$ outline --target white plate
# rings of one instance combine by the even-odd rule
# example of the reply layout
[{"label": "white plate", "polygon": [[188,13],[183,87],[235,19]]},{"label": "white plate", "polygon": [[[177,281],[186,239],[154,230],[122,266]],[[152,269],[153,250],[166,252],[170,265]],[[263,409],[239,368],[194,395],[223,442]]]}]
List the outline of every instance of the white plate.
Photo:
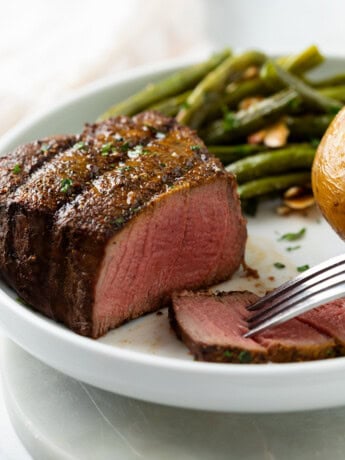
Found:
[{"label": "white plate", "polygon": [[[269,412],[302,410],[336,406],[345,404],[345,393],[342,388],[345,377],[345,358],[303,363],[256,365],[237,365],[194,362],[185,348],[169,329],[166,311],[160,316],[152,314],[113,331],[97,341],[76,335],[64,327],[17,303],[15,293],[5,285],[0,286],[0,323],[9,337],[35,356],[55,368],[75,378],[109,391],[149,401],[183,407],[211,410],[247,412]],[[260,210],[259,215],[248,222],[249,236],[246,256],[249,264],[258,269],[261,275],[260,280],[247,280],[239,274],[230,282],[221,285],[223,289],[238,288],[248,288],[260,293],[295,275],[297,266],[307,264],[312,265],[329,257],[343,252],[344,244],[315,212],[306,217],[296,216],[281,218],[274,214],[275,203],[269,203]],[[5,153],[18,144],[46,135],[80,130],[84,121],[92,121],[108,106],[134,92],[148,82],[161,77],[178,66],[165,67],[152,70],[137,71],[114,82],[103,82],[86,90],[73,99],[17,128],[0,142],[0,153]],[[299,243],[301,248],[291,252],[285,251],[289,244],[278,241],[280,235],[288,231],[297,231],[303,227],[307,228],[306,236]],[[345,67],[345,62],[340,60],[329,60],[327,69],[332,72]],[[285,263],[286,269],[277,270],[273,264],[278,261]]]}]

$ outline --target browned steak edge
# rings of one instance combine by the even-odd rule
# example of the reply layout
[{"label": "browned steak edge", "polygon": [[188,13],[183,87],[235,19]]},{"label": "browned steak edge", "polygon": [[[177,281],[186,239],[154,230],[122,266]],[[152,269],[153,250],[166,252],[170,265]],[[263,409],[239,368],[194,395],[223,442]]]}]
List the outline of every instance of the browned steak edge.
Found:
[{"label": "browned steak edge", "polygon": [[[223,347],[214,345],[210,345],[202,342],[195,342],[190,338],[188,334],[178,322],[175,313],[173,306],[173,300],[170,300],[168,307],[168,315],[170,324],[177,336],[187,347],[191,352],[197,361],[202,361],[220,363],[247,363],[256,364],[267,363],[268,361],[267,353],[253,352],[249,352],[237,347]],[[197,292],[188,291],[186,294],[205,296],[213,295],[208,291],[195,291]],[[229,292],[218,291],[214,294],[219,297],[225,296],[229,294]],[[241,291],[244,293],[254,294],[248,291]]]},{"label": "browned steak edge", "polygon": [[[44,164],[50,161],[59,153],[70,147],[76,142],[77,138],[75,135],[53,136],[36,141],[20,146],[12,153],[0,158],[0,182],[2,186],[0,197],[0,266],[2,276],[11,284],[10,266],[13,255],[13,237],[12,233],[13,223],[13,212],[9,203],[11,198],[17,189],[25,183],[35,171],[39,170]],[[7,184],[4,189],[5,182]]]},{"label": "browned steak edge", "polygon": [[[282,346],[266,347],[266,353],[255,353],[235,347],[223,347],[192,341],[188,334],[178,322],[175,313],[173,305],[173,300],[169,302],[168,315],[170,324],[176,335],[187,347],[198,361],[203,361],[223,363],[248,363],[257,364],[270,362],[281,363],[299,362],[333,358],[335,357],[344,356],[344,348],[335,338],[330,336],[322,327],[316,327],[308,322],[297,318],[297,320],[309,326],[316,331],[319,332],[333,340],[333,346],[330,348],[326,347],[322,349],[318,346],[305,347],[301,348],[295,347],[291,347],[287,348]],[[232,292],[221,291],[214,293],[207,291],[186,291],[182,294],[196,296],[194,295],[207,296],[213,295],[220,296],[227,296]],[[254,294],[249,291],[232,291],[241,293]],[[175,293],[174,295],[179,295],[179,293]]]}]

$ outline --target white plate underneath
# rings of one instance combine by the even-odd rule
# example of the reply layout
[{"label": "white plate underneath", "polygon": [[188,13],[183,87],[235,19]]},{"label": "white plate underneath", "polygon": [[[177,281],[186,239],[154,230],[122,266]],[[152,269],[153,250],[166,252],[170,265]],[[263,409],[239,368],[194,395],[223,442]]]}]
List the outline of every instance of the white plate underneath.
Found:
[{"label": "white plate underneath", "polygon": [[[304,410],[344,405],[345,358],[303,363],[256,365],[237,365],[194,362],[188,352],[170,330],[166,311],[161,315],[153,314],[132,322],[108,334],[97,341],[78,336],[62,326],[23,306],[17,302],[15,293],[2,284],[0,288],[0,323],[9,337],[36,357],[55,368],[75,378],[111,392],[159,403],[189,408],[223,411],[252,412],[270,412]],[[247,263],[260,272],[260,280],[248,280],[238,273],[233,280],[220,286],[223,289],[250,289],[260,294],[297,274],[296,267],[307,264],[311,266],[327,258],[344,252],[344,245],[315,211],[306,216],[278,217],[275,213],[275,203],[270,202],[260,209],[259,214],[248,222],[249,238],[247,246]],[[133,92],[148,82],[158,78],[174,67],[135,72],[115,82],[104,82],[85,91],[73,99],[19,127],[0,143],[0,152],[5,153],[19,143],[46,135],[80,130],[83,121],[91,121],[109,105]],[[304,227],[308,230],[302,240],[292,244],[280,242],[278,236],[288,232],[295,232]],[[338,69],[340,60],[327,63],[331,71]],[[279,270],[274,267],[275,262],[285,263],[286,268]],[[301,248],[288,252],[287,247],[297,245]]]}]

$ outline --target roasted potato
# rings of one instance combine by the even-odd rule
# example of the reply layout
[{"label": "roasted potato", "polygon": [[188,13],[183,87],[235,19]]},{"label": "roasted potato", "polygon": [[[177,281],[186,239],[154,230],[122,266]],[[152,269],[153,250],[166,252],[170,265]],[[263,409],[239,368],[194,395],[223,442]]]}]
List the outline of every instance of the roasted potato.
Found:
[{"label": "roasted potato", "polygon": [[345,237],[345,108],[343,108],[336,116],[329,126],[322,139],[317,150],[312,169],[312,186],[315,199],[326,219],[343,240]]}]

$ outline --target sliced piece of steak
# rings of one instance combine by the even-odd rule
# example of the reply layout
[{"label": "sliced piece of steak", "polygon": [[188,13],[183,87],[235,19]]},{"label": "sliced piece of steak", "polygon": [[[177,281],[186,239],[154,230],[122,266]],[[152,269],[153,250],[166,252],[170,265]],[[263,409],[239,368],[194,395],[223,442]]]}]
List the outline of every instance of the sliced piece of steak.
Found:
[{"label": "sliced piece of steak", "polygon": [[268,357],[271,362],[288,362],[305,361],[330,358],[337,355],[337,350],[334,339],[328,334],[323,333],[296,318],[263,332],[257,335],[254,339],[267,349]]},{"label": "sliced piece of steak", "polygon": [[194,293],[189,291],[185,291],[177,294],[173,293],[172,302],[169,308],[169,316],[171,324],[177,335],[191,351],[197,360],[215,362],[254,363],[267,362],[267,350],[257,342],[249,338],[242,337],[248,330],[246,319],[247,314],[246,307],[257,300],[257,295],[247,291],[227,293],[218,293],[214,295],[207,292]]},{"label": "sliced piece of steak", "polygon": [[13,152],[0,158],[0,264],[2,275],[6,278],[8,260],[11,249],[11,239],[8,232],[11,227],[11,219],[7,208],[8,200],[18,187],[22,185],[34,171],[40,168],[43,164],[51,159],[56,155],[72,146],[76,141],[77,137],[73,135],[68,135],[64,136],[54,136],[33,142],[20,146]]},{"label": "sliced piece of steak", "polygon": [[217,362],[249,363],[276,362],[286,362],[329,358],[336,355],[337,351],[334,339],[297,319],[291,320],[284,324],[263,332],[252,338],[244,338],[243,335],[248,331],[247,320],[249,313],[246,307],[254,302],[259,298],[249,291],[211,294],[207,292],[195,293],[186,291],[181,293],[173,294],[169,312],[172,328],[191,351],[197,360]]},{"label": "sliced piece of steak", "polygon": [[77,144],[55,157],[29,177],[26,183],[18,188],[8,205],[13,215],[13,246],[10,261],[10,283],[27,302],[42,312],[64,323],[80,334],[96,337],[128,320],[157,309],[166,302],[173,291],[185,288],[194,289],[216,283],[229,278],[243,260],[246,237],[245,222],[241,214],[235,179],[224,170],[219,161],[209,154],[205,146],[193,131],[177,124],[175,120],[151,111],[132,118],[120,117],[86,127]]},{"label": "sliced piece of steak", "polygon": [[324,305],[301,315],[299,319],[320,331],[334,338],[341,355],[345,355],[345,297],[331,302]]}]

